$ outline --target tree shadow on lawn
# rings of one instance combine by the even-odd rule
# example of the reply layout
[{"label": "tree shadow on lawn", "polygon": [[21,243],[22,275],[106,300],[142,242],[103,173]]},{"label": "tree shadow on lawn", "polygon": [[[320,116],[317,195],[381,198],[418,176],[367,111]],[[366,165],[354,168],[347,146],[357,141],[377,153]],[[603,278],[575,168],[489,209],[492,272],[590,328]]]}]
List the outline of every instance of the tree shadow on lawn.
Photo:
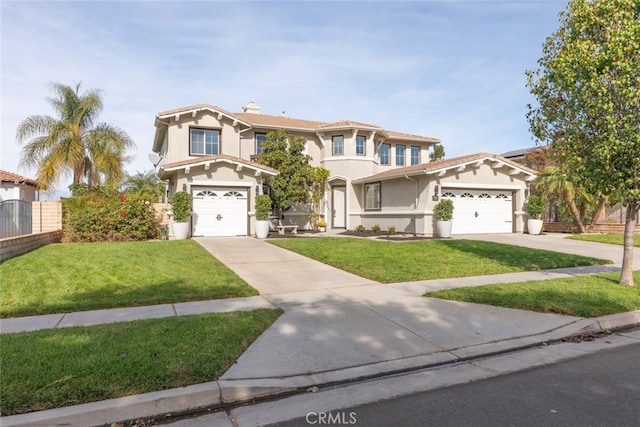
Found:
[{"label": "tree shadow on lawn", "polygon": [[238,286],[222,284],[216,284],[209,287],[196,287],[185,285],[184,279],[173,279],[141,287],[128,286],[124,284],[114,284],[101,287],[97,289],[90,289],[75,291],[59,299],[49,298],[39,301],[23,301],[22,305],[12,309],[3,309],[0,317],[4,318],[63,313],[104,309],[147,306],[162,304],[241,297],[257,295],[257,291],[249,292],[243,292]]},{"label": "tree shadow on lawn", "polygon": [[441,240],[440,242],[450,248],[458,251],[472,254],[476,257],[496,261],[504,266],[513,267],[527,271],[533,271],[571,267],[588,266],[610,264],[610,260],[590,258],[577,255],[555,252],[546,250],[534,249],[511,245],[486,241],[464,240]]}]

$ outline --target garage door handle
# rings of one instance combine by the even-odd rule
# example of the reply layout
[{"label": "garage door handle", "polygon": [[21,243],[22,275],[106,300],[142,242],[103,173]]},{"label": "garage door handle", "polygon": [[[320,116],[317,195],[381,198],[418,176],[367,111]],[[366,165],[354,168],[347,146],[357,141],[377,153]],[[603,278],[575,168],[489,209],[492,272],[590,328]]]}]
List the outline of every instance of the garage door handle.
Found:
[{"label": "garage door handle", "polygon": [[216,217],[216,218],[219,222],[223,217],[222,218],[221,214],[218,214]]},{"label": "garage door handle", "polygon": [[479,215],[477,211],[476,211],[474,215],[475,215],[476,219]]}]

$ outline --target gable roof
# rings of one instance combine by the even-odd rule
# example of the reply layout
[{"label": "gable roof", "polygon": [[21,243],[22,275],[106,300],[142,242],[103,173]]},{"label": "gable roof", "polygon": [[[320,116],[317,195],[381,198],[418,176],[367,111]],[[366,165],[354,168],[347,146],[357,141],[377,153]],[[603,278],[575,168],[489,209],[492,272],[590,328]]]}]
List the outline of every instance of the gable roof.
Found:
[{"label": "gable roof", "polygon": [[195,105],[159,112],[155,118],[156,133],[154,144],[154,151],[158,150],[165,127],[160,125],[168,125],[160,120],[173,117],[177,119],[183,114],[195,114],[200,111],[209,111],[214,114],[219,114],[248,127],[257,127],[271,129],[287,129],[314,132],[319,132],[344,129],[359,129],[376,131],[385,138],[426,142],[436,144],[442,142],[438,138],[391,131],[386,130],[379,126],[371,124],[349,120],[342,120],[334,122],[327,122],[293,118],[286,116],[277,116],[258,113],[231,112],[210,104],[197,104]]},{"label": "gable roof", "polygon": [[534,179],[537,173],[536,171],[527,167],[498,155],[487,153],[478,153],[449,159],[439,160],[427,163],[398,168],[394,168],[369,176],[360,178],[353,181],[354,184],[378,181],[392,179],[408,176],[442,173],[450,169],[465,167],[468,165],[474,165],[478,166],[486,161],[490,161],[498,165],[506,166],[525,174],[530,179]]},{"label": "gable roof", "polygon": [[4,184],[4,182],[18,184],[23,184],[35,187],[37,187],[37,182],[34,180],[11,172],[0,170],[0,179]]},{"label": "gable roof", "polygon": [[223,162],[249,168],[257,171],[264,172],[269,175],[276,176],[279,172],[275,169],[261,164],[236,157],[222,154],[218,155],[214,155],[202,156],[181,161],[164,164],[161,168],[163,172],[167,172],[185,169],[189,167],[202,166],[213,163]]}]

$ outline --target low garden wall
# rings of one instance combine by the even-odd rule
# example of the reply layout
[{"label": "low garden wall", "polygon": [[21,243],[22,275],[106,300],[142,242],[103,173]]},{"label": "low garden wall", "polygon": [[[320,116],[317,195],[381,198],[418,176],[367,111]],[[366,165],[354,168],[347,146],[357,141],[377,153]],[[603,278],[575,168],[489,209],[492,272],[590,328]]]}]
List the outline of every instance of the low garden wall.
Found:
[{"label": "low garden wall", "polygon": [[[618,234],[623,234],[625,225],[623,224],[600,223],[593,225],[587,225],[585,230],[589,233]],[[544,222],[544,232],[571,233],[578,233],[578,229],[573,223],[551,222]],[[640,235],[640,224],[635,226],[635,233]]]},{"label": "low garden wall", "polygon": [[55,243],[59,243],[62,238],[62,230],[46,232],[0,239],[0,262],[35,249],[46,244]]}]

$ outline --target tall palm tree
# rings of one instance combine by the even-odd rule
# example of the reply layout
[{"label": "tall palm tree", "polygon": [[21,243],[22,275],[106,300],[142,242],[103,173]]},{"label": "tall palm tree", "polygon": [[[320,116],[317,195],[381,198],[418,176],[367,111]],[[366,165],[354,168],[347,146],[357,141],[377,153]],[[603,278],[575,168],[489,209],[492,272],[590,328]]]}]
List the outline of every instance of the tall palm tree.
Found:
[{"label": "tall palm tree", "polygon": [[155,202],[161,201],[166,191],[165,186],[155,175],[154,171],[140,172],[139,171],[134,175],[126,175],[123,184],[124,191],[139,194],[144,197],[149,197]]},{"label": "tall palm tree", "polygon": [[80,82],[73,87],[53,82],[51,86],[56,97],[46,98],[57,114],[57,117],[38,115],[29,116],[19,124],[15,138],[21,145],[26,139],[30,140],[23,146],[20,165],[37,168],[36,182],[42,190],[53,190],[62,176],[71,171],[73,175],[73,183],[86,182],[90,189],[100,183],[113,188],[117,187],[124,177],[123,164],[129,160],[126,151],[135,146],[131,138],[122,129],[105,123],[95,123],[103,108],[103,104],[100,91],[93,89],[80,94]]},{"label": "tall palm tree", "polygon": [[566,203],[575,219],[577,225],[581,233],[585,233],[586,230],[582,216],[576,202],[576,198],[579,197],[592,200],[592,196],[587,193],[581,186],[575,184],[575,180],[558,166],[546,166],[536,180],[536,189],[541,192],[543,199],[561,199]]}]

